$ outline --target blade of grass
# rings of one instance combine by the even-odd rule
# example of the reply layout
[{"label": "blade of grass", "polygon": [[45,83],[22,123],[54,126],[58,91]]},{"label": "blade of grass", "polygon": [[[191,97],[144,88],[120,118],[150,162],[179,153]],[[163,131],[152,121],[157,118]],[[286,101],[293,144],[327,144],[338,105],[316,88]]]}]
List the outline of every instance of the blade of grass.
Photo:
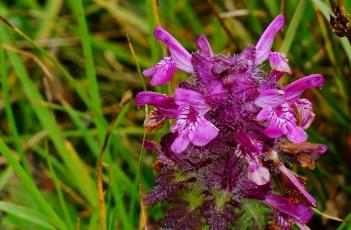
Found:
[{"label": "blade of grass", "polygon": [[[14,70],[22,85],[24,91],[31,104],[34,111],[40,122],[47,132],[51,139],[54,145],[64,162],[66,167],[70,172],[74,181],[72,184],[76,186],[83,194],[87,194],[84,187],[81,182],[80,173],[75,167],[69,156],[69,154],[64,144],[64,138],[60,129],[52,112],[45,108],[41,106],[39,102],[43,100],[42,96],[34,83],[30,78],[28,73],[24,65],[19,57],[13,52],[8,53],[10,61],[14,67]],[[2,35],[5,42],[11,45],[11,41],[10,37],[4,27],[0,24],[0,31]],[[91,197],[85,197],[91,202],[95,202],[95,199]]]},{"label": "blade of grass", "polygon": [[153,33],[154,29],[156,26],[160,26],[160,23],[158,13],[158,8],[156,0],[145,0],[146,9],[148,24],[148,30],[149,39],[152,61],[150,64],[158,62],[158,61],[161,56],[161,51],[160,46],[159,46],[154,38]]},{"label": "blade of grass", "polygon": [[[124,204],[125,200],[123,198],[123,193],[122,193],[120,188],[123,183],[123,181],[119,175],[114,172],[115,171],[117,167],[113,167],[115,168],[111,168],[112,180],[110,185],[115,203],[115,205],[118,211],[118,215],[123,227],[123,229],[133,229],[133,222],[131,222],[127,215],[126,207]],[[133,191],[132,185],[131,183],[130,189],[126,189],[126,191],[130,191],[131,196],[136,196],[131,191]],[[128,180],[129,182],[129,177]]]},{"label": "blade of grass", "polygon": [[44,7],[45,9],[41,11],[44,15],[45,19],[40,22],[39,28],[36,32],[36,38],[42,38],[49,37],[50,34],[55,25],[55,21],[52,19],[54,18],[59,14],[63,6],[63,0],[50,0],[48,1],[47,1]]},{"label": "blade of grass", "polygon": [[[99,116],[100,113],[97,111],[95,111],[95,107],[91,101],[86,93],[86,92],[79,84],[71,75],[61,63],[55,59],[52,55],[40,46],[35,42],[27,35],[19,29],[7,21],[7,20],[0,16],[0,21],[4,23],[5,24],[16,33],[27,41],[45,57],[61,72],[63,77],[68,80],[72,87],[92,112],[94,112],[97,117],[98,121],[107,126],[107,122],[105,121],[103,117]],[[7,43],[10,43],[11,40],[9,39]],[[3,28],[4,33],[6,32]]]},{"label": "blade of grass", "polygon": [[[92,51],[90,36],[88,29],[87,22],[86,23],[84,8],[82,0],[71,0],[69,2],[78,23],[78,34],[82,42],[82,46],[85,59],[86,63],[86,75],[88,79],[89,83],[90,92],[90,96],[92,100],[92,104],[94,108],[95,113],[98,113],[98,116],[102,117],[100,98],[98,83],[96,73],[94,61]],[[95,123],[99,131],[99,142],[103,141],[104,127],[97,121]]]},{"label": "blade of grass", "polygon": [[13,175],[13,171],[12,167],[8,166],[5,170],[4,169],[0,177],[0,191],[2,191],[2,190],[6,185],[9,180],[10,180]]},{"label": "blade of grass", "polygon": [[104,0],[94,0],[95,3],[102,8],[105,8],[111,15],[119,20],[127,23],[131,25],[143,33],[147,33],[148,29],[148,25],[142,17],[132,11],[130,11],[112,2]]},{"label": "blade of grass", "polygon": [[[84,139],[87,145],[91,151],[95,156],[98,156],[99,150],[98,146],[95,139],[93,137],[91,130],[89,130],[79,116],[79,114],[62,98],[60,99],[61,103],[72,120],[73,122],[80,131],[80,132]],[[95,130],[98,132],[99,132],[99,130]]]},{"label": "blade of grass", "polygon": [[107,228],[106,210],[104,193],[103,188],[102,176],[103,174],[102,170],[104,157],[106,151],[109,147],[110,142],[112,134],[112,130],[113,130],[121,124],[128,112],[130,107],[130,104],[126,104],[120,113],[111,124],[107,130],[105,136],[103,144],[100,151],[98,159],[96,169],[97,167],[97,186],[99,207],[100,219],[100,224],[101,230],[106,230]]},{"label": "blade of grass", "polygon": [[40,191],[38,189],[35,184],[21,166],[14,157],[4,142],[0,139],[0,151],[7,161],[10,166],[13,167],[14,170],[28,190],[28,191],[38,203],[40,206],[50,219],[53,225],[54,225],[60,229],[64,230],[68,229],[66,225],[64,223],[50,206],[44,198]]},{"label": "blade of grass", "polygon": [[47,142],[46,140],[45,144],[45,148],[46,158],[50,174],[55,187],[55,188],[58,198],[63,215],[67,222],[69,227],[72,228],[73,226],[73,224],[70,216],[68,212],[67,205],[63,195],[62,190],[59,184],[60,182],[59,178],[57,176],[54,168],[53,165],[51,157],[49,156]]},{"label": "blade of grass", "polygon": [[279,7],[277,3],[277,1],[265,0],[263,1],[266,6],[267,7],[269,11],[271,16],[274,17],[279,14]]},{"label": "blade of grass", "polygon": [[47,216],[46,216],[41,213],[29,208],[13,204],[8,202],[2,201],[0,201],[0,210],[7,213],[11,214],[28,221],[37,225],[43,227],[47,229],[52,229],[54,230],[56,228],[48,221],[47,220]]},{"label": "blade of grass", "polygon": [[22,147],[21,141],[19,135],[17,127],[15,120],[14,113],[13,113],[10,99],[10,95],[8,81],[8,69],[6,57],[4,50],[2,49],[3,45],[3,40],[0,36],[0,68],[1,68],[0,72],[2,80],[2,90],[3,102],[5,107],[5,111],[10,131],[14,140],[14,142],[16,150],[19,154],[24,168],[28,175],[32,175],[31,174],[28,161],[25,153]]},{"label": "blade of grass", "polygon": [[[115,43],[110,42],[94,36],[91,37],[93,47],[102,51],[107,50],[111,51],[119,60],[125,62],[129,64],[135,64],[134,60],[128,48],[125,48]],[[140,65],[143,69],[149,67],[154,63],[158,61],[159,57],[157,58],[155,62],[151,61],[151,60],[144,56],[138,56],[138,57],[140,61]]]},{"label": "blade of grass", "polygon": [[295,12],[292,18],[287,31],[285,35],[285,38],[281,46],[280,51],[281,52],[287,54],[288,54],[297,31],[297,29],[301,21],[304,11],[306,4],[306,0],[303,0],[299,1],[298,5],[295,10]]},{"label": "blade of grass", "polygon": [[138,59],[135,52],[132,44],[128,35],[127,36],[128,44],[133,57],[135,61],[138,74],[139,77],[141,82],[142,82],[142,86],[145,92],[147,89],[147,88],[142,74]]}]

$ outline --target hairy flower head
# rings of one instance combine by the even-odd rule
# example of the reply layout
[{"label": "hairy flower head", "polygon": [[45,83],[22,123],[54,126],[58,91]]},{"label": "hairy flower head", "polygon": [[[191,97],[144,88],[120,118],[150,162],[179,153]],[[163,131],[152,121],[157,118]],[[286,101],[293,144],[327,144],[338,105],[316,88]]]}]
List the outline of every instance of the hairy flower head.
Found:
[{"label": "hairy flower head", "polygon": [[[314,148],[315,144],[305,144],[306,148],[301,147],[301,143],[306,143],[308,136],[305,130],[309,127],[314,118],[311,101],[301,97],[304,91],[311,88],[319,88],[323,86],[323,77],[319,74],[313,74],[299,79],[285,86],[280,85],[278,81],[284,74],[292,74],[286,55],[272,51],[273,38],[281,31],[284,25],[284,16],[278,15],[264,32],[256,45],[247,46],[240,54],[230,55],[213,54],[209,43],[204,35],[200,36],[196,43],[198,50],[190,54],[174,37],[158,26],[154,32],[154,37],[168,47],[170,55],[152,67],[144,71],[144,75],[151,78],[151,85],[156,86],[168,83],[177,71],[183,71],[189,74],[190,79],[180,83],[172,96],[148,91],[138,93],[136,97],[137,106],[150,105],[154,106],[143,125],[152,131],[160,128],[167,119],[175,120],[168,134],[163,137],[159,145],[152,149],[158,151],[160,168],[156,185],[143,200],[148,206],[161,202],[168,202],[171,207],[160,225],[167,228],[182,229],[192,229],[207,224],[212,229],[226,229],[240,218],[245,211],[243,207],[247,200],[254,200],[265,205],[271,209],[273,226],[288,230],[293,224],[305,229],[312,216],[309,206],[316,207],[316,200],[305,190],[305,181],[284,165],[283,155],[289,155],[286,145],[290,143],[290,149],[299,146],[299,151],[293,155],[306,154],[313,155],[313,159],[327,150],[324,145]],[[271,69],[268,73],[263,66],[267,60],[270,64]],[[289,163],[298,162],[297,158],[291,158]]]}]

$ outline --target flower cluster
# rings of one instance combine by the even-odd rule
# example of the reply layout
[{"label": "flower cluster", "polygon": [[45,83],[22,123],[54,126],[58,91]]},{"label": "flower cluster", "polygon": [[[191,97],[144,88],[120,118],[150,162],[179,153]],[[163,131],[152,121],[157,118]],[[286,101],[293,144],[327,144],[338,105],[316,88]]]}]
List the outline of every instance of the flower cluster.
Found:
[{"label": "flower cluster", "polygon": [[[148,142],[146,146],[158,153],[158,159],[154,168],[158,173],[155,187],[144,197],[144,204],[168,203],[170,208],[160,224],[163,228],[180,229],[197,229],[206,224],[212,229],[225,229],[234,224],[244,213],[243,202],[254,200],[263,204],[270,208],[271,214],[266,216],[273,229],[290,229],[294,223],[304,230],[312,216],[311,207],[316,207],[316,201],[305,189],[305,180],[285,166],[297,163],[313,168],[314,160],[327,149],[325,145],[307,142],[308,135],[305,131],[314,119],[311,101],[300,97],[306,89],[323,87],[323,77],[319,74],[314,74],[304,77],[285,86],[278,85],[278,80],[285,74],[291,73],[287,58],[281,53],[271,51],[274,36],[284,27],[284,17],[280,14],[272,21],[255,46],[248,46],[239,55],[214,55],[205,36],[201,35],[196,43],[199,50],[190,54],[178,41],[162,28],[156,27],[153,36],[168,47],[170,55],[152,67],[144,71],[144,75],[151,78],[151,86],[163,85],[170,81],[177,70],[189,73],[189,79],[180,83],[173,96],[147,91],[138,93],[136,97],[137,106],[152,105],[154,109],[146,116],[144,127],[149,131],[159,130],[168,119],[175,120],[168,134],[163,137],[159,145]],[[272,70],[266,71],[263,64],[267,60]]]}]

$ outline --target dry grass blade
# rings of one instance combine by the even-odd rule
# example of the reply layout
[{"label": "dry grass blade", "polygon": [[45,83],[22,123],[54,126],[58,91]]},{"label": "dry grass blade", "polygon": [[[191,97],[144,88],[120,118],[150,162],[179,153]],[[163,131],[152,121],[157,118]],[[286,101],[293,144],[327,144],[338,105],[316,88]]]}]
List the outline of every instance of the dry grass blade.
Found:
[{"label": "dry grass blade", "polygon": [[233,35],[230,30],[227,26],[223,20],[223,19],[217,10],[212,0],[208,0],[209,6],[210,4],[211,10],[212,12],[219,22],[221,26],[222,26],[225,31],[227,35],[231,41],[234,48],[235,50],[235,43],[236,43]]},{"label": "dry grass blade", "polygon": [[3,49],[10,51],[15,52],[24,56],[28,57],[32,59],[40,66],[43,71],[51,80],[55,79],[54,75],[50,72],[43,62],[35,55],[27,51],[24,51],[16,48],[10,45],[4,44],[3,47]]}]

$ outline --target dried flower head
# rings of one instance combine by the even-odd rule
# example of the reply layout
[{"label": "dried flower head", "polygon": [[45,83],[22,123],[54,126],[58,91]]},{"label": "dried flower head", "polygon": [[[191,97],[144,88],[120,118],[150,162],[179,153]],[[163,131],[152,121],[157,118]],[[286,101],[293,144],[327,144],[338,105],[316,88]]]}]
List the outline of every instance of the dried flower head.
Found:
[{"label": "dried flower head", "polygon": [[335,34],[340,37],[350,37],[351,35],[351,22],[349,17],[345,12],[345,11],[342,7],[338,6],[336,6],[334,10],[335,17],[334,18],[331,14],[330,17],[330,24]]},{"label": "dried flower head", "polygon": [[[150,131],[160,128],[166,119],[176,120],[169,133],[164,136],[159,144],[149,148],[158,152],[157,172],[158,176],[155,186],[144,199],[145,205],[153,205],[161,202],[168,203],[170,208],[160,224],[163,228],[180,229],[197,229],[206,224],[212,229],[225,229],[240,222],[246,214],[247,206],[252,200],[264,207],[256,210],[265,210],[265,220],[271,220],[273,229],[290,229],[293,224],[305,229],[312,216],[309,206],[316,207],[316,200],[305,190],[305,180],[286,167],[285,163],[302,163],[312,168],[311,162],[306,164],[306,160],[314,160],[327,149],[325,145],[306,143],[308,136],[305,130],[309,127],[314,117],[311,101],[300,97],[306,89],[323,87],[323,77],[319,74],[309,75],[284,86],[279,85],[278,81],[285,73],[292,73],[285,54],[271,51],[274,36],[284,27],[284,17],[280,14],[271,22],[255,46],[249,46],[239,54],[231,55],[218,55],[213,53],[205,36],[201,35],[196,43],[199,50],[190,53],[180,45],[176,39],[160,27],[155,28],[154,37],[168,47],[171,54],[152,67],[144,71],[144,75],[151,78],[151,85],[156,86],[169,82],[176,71],[180,70],[190,74],[190,80],[181,82],[173,96],[147,91],[138,93],[136,97],[137,106],[150,105],[155,107],[146,118],[145,127]],[[271,72],[266,72],[262,67],[265,61],[270,62]],[[267,209],[272,211],[267,215]]]}]

